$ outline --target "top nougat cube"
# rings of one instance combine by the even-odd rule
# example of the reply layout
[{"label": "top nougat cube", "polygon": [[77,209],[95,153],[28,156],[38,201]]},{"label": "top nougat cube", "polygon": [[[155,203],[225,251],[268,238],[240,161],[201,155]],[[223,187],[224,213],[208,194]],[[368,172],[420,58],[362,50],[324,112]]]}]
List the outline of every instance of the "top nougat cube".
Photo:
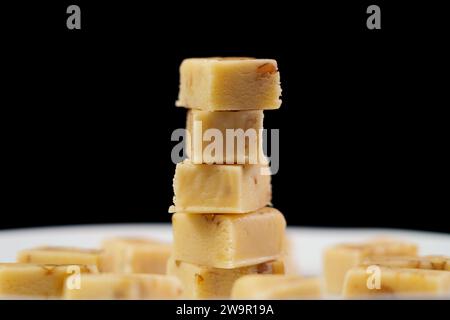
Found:
[{"label": "top nougat cube", "polygon": [[276,61],[271,59],[237,58],[191,58],[183,61],[180,67],[180,88],[178,100],[175,106],[212,111],[227,111],[277,109],[281,106],[280,94],[281,96],[280,77]]}]

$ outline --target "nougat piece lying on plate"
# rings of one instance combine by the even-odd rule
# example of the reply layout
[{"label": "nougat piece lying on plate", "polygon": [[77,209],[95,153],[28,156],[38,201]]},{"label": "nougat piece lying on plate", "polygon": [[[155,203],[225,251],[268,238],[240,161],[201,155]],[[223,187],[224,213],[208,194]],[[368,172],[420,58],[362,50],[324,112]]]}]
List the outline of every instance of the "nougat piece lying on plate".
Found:
[{"label": "nougat piece lying on plate", "polygon": [[340,244],[327,248],[324,253],[323,264],[326,291],[330,294],[341,294],[342,288],[346,272],[353,267],[357,266],[367,258],[381,256],[417,256],[417,245],[412,243],[393,239],[380,239],[382,238],[359,243],[350,243]]},{"label": "nougat piece lying on plate", "polygon": [[231,296],[234,299],[308,299],[319,298],[321,295],[321,280],[317,277],[306,278],[295,275],[249,275],[239,278],[234,284]]},{"label": "nougat piece lying on plate", "polygon": [[178,279],[170,276],[153,274],[121,274],[103,273],[105,274],[82,275],[79,288],[72,288],[66,287],[64,294],[64,299],[75,300],[138,300],[161,299],[178,299],[182,293],[182,287]]},{"label": "nougat piece lying on plate", "polygon": [[17,261],[21,263],[50,264],[62,265],[73,264],[87,265],[98,268],[99,270],[102,250],[69,247],[47,246],[43,246],[30,249],[21,250],[17,256]]},{"label": "nougat piece lying on plate", "polygon": [[116,237],[103,240],[102,244],[103,250],[102,263],[101,272],[128,273],[142,273],[165,274],[167,262],[171,254],[172,246],[170,244],[147,238]]},{"label": "nougat piece lying on plate", "polygon": [[450,297],[450,272],[442,270],[389,267],[378,265],[374,265],[371,267],[363,266],[351,268],[347,273],[344,281],[343,292],[344,297],[351,298],[363,298],[371,296],[376,296],[380,297],[384,295],[395,296],[415,296],[419,297],[438,296],[443,296]]},{"label": "nougat piece lying on plate", "polygon": [[418,269],[439,270],[443,270],[450,271],[450,257],[442,255],[431,255],[427,256],[383,256],[371,257],[364,260],[361,264],[361,266],[365,266],[378,265],[388,267],[409,268]]},{"label": "nougat piece lying on plate", "polygon": [[53,265],[13,263],[2,263],[0,266],[0,296],[27,297],[58,298],[62,296],[66,284],[70,286],[75,285],[81,274],[95,273],[96,271],[87,266],[79,265]]}]

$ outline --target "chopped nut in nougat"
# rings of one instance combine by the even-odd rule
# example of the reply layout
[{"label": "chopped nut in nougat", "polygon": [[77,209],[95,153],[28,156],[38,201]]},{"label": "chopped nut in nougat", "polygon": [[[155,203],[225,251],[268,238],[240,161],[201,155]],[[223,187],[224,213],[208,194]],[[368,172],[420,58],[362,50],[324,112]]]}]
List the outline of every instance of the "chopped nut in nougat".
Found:
[{"label": "chopped nut in nougat", "polygon": [[45,265],[33,264],[11,263],[4,263],[0,265],[0,296],[11,296],[15,297],[26,296],[33,297],[56,298],[62,295],[66,281],[71,281],[76,277],[84,273],[89,273],[97,271],[87,266],[77,265]]},{"label": "chopped nut in nougat", "polygon": [[183,61],[180,67],[180,88],[177,106],[210,111],[217,111],[277,109],[281,106],[280,94],[281,96],[280,77],[276,61],[271,59],[237,58],[191,58]]},{"label": "chopped nut in nougat", "polygon": [[416,257],[394,256],[382,256],[380,257],[374,257],[366,259],[361,263],[361,266],[379,265],[387,267],[408,268],[418,269],[439,270],[445,270],[450,271],[450,257],[442,256],[430,256]]},{"label": "chopped nut in nougat", "polygon": [[168,263],[167,274],[176,276],[182,283],[184,290],[184,298],[193,299],[206,299],[229,298],[234,281],[245,275],[252,274],[284,274],[284,267],[282,262],[276,261],[267,262],[255,265],[231,269],[221,269],[208,267],[170,259]]},{"label": "chopped nut in nougat", "polygon": [[207,214],[203,215],[180,213],[175,213],[172,217],[174,242],[173,247],[173,258],[178,261],[182,261],[212,267],[229,269],[253,265],[281,258],[284,247],[284,235],[286,223],[282,214],[277,209],[266,207],[251,213],[238,215],[216,214]]},{"label": "chopped nut in nougat", "polygon": [[182,293],[182,288],[178,279],[174,277],[164,275],[148,274],[117,274],[107,273],[109,274],[82,275],[79,289],[71,289],[67,287],[64,294],[64,299],[91,300],[138,300],[161,299],[176,299],[180,297]]},{"label": "chopped nut in nougat", "polygon": [[369,270],[364,266],[351,268],[346,274],[343,289],[343,293],[344,297],[351,298],[364,297],[376,295],[398,295],[409,296],[417,295],[424,297],[427,295],[446,295],[450,294],[450,272],[439,270],[430,270],[406,268],[395,268],[378,266],[378,270]]},{"label": "chopped nut in nougat", "polygon": [[192,109],[188,111],[187,122],[187,129],[189,133],[186,142],[186,148],[188,156],[192,163],[199,164],[203,163],[212,164],[266,164],[267,162],[263,150],[263,138],[262,134],[263,124],[263,111],[220,112],[211,112]]},{"label": "chopped nut in nougat", "polygon": [[321,283],[319,278],[306,278],[294,275],[248,275],[240,278],[235,282],[232,290],[231,297],[233,299],[309,299],[321,297]]},{"label": "chopped nut in nougat", "polygon": [[333,294],[339,294],[341,293],[345,275],[349,269],[362,263],[364,259],[371,257],[384,256],[413,256],[417,255],[417,247],[415,244],[392,240],[377,240],[363,243],[349,244],[342,244],[331,247],[325,251],[323,263],[325,282],[325,287],[328,293]]},{"label": "chopped nut in nougat", "polygon": [[269,167],[261,165],[218,165],[194,164],[186,160],[177,164],[174,180],[174,206],[170,208],[170,212],[201,213],[245,213],[257,210],[269,204],[271,200],[271,177],[263,172]]},{"label": "chopped nut in nougat", "polygon": [[165,274],[166,270],[167,261],[171,254],[172,244],[162,243],[154,240],[142,238],[131,238],[120,237],[107,239],[103,242],[102,246],[104,250],[102,257],[101,272],[129,273],[142,273]]},{"label": "chopped nut in nougat", "polygon": [[18,253],[17,260],[20,263],[49,264],[76,264],[94,266],[99,267],[101,250],[86,249],[67,247],[38,247],[36,248],[23,250]]}]

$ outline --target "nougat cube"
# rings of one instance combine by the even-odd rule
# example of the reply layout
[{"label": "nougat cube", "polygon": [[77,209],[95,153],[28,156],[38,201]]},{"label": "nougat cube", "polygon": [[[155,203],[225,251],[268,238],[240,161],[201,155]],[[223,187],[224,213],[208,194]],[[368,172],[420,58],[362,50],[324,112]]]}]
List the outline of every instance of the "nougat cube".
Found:
[{"label": "nougat cube", "polygon": [[280,94],[281,96],[280,77],[276,60],[269,59],[239,58],[192,58],[183,60],[180,67],[180,87],[178,100],[176,106],[212,111],[219,111],[277,109],[281,106]]},{"label": "nougat cube", "polygon": [[281,258],[283,254],[286,222],[282,214],[274,208],[266,207],[251,213],[238,215],[216,214],[200,214],[175,213],[172,217],[173,235],[174,240],[173,247],[173,259],[211,267],[229,269],[253,265]]},{"label": "nougat cube", "polygon": [[283,259],[285,270],[285,274],[288,275],[299,275],[300,273],[300,268],[296,254],[295,242],[293,240],[290,236],[286,235],[285,237],[284,244],[284,250]]},{"label": "nougat cube", "polygon": [[344,280],[346,272],[353,267],[357,266],[367,258],[381,256],[417,256],[417,246],[412,243],[398,241],[391,239],[379,239],[362,243],[356,243],[340,244],[329,248],[324,252],[323,265],[326,291],[331,294],[341,294]]},{"label": "nougat cube", "polygon": [[407,268],[419,269],[438,270],[443,270],[450,271],[450,257],[435,255],[430,256],[417,257],[399,256],[390,256],[372,257],[364,260],[361,264],[361,266],[367,266],[376,265],[388,267]]},{"label": "nougat cube", "polygon": [[232,289],[231,298],[234,299],[307,299],[320,298],[321,294],[321,280],[317,277],[306,278],[294,275],[248,275],[240,278],[235,282]]},{"label": "nougat cube", "polygon": [[212,112],[192,109],[188,111],[187,120],[187,129],[188,133],[186,143],[187,154],[191,162],[195,164],[267,164],[267,159],[264,154],[263,149],[263,111],[254,110],[250,111]]},{"label": "nougat cube", "polygon": [[170,212],[198,213],[227,213],[227,214],[251,212],[270,204],[271,198],[271,176],[267,173],[268,167],[263,165],[219,165],[195,164],[186,160],[177,164],[173,183],[174,189],[174,206],[170,207]]},{"label": "nougat cube", "polygon": [[94,266],[98,269],[100,265],[101,250],[69,247],[54,247],[45,246],[22,250],[17,254],[17,261],[20,263],[48,264],[65,265],[76,264]]},{"label": "nougat cube", "polygon": [[183,298],[192,299],[220,299],[229,298],[234,281],[245,275],[254,274],[284,274],[284,264],[280,261],[272,261],[259,264],[231,269],[222,269],[209,267],[176,260],[170,258],[167,268],[167,273],[177,277],[182,283],[184,290]]},{"label": "nougat cube", "polygon": [[165,274],[167,262],[171,254],[172,248],[171,244],[165,243],[151,239],[145,238],[118,237],[114,238],[105,239],[102,244],[104,252],[102,258],[102,272],[126,273],[142,273]]},{"label": "nougat cube", "polygon": [[[432,270],[405,268],[401,268],[378,266],[379,270],[368,270],[367,267],[362,266],[351,268],[346,274],[343,289],[343,296],[347,298],[352,298],[387,295],[394,296],[418,296],[422,297],[431,296],[448,296],[450,293],[450,272],[439,270]],[[378,281],[375,277],[379,277]]]},{"label": "nougat cube", "polygon": [[11,263],[2,263],[0,266],[0,296],[25,297],[58,298],[62,296],[66,281],[72,281],[74,277],[79,276],[84,273],[97,272],[88,266],[78,265],[49,265],[33,264]]},{"label": "nougat cube", "polygon": [[153,274],[123,274],[103,273],[105,274],[87,275],[82,275],[79,288],[72,289],[67,286],[64,292],[64,298],[70,300],[139,300],[162,299],[178,299],[182,293],[182,286],[178,279],[170,276]]}]

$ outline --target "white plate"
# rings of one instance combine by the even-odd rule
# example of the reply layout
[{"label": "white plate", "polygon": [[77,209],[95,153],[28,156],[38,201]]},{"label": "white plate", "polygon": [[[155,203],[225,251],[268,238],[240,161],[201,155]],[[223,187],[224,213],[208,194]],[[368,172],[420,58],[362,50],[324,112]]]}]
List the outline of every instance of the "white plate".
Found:
[{"label": "white plate", "polygon": [[[169,224],[116,224],[112,225],[96,225],[38,228],[0,231],[0,262],[13,262],[18,251],[22,249],[43,245],[73,246],[90,248],[98,246],[103,238],[117,235],[128,236],[145,236],[168,241],[172,239],[171,228]],[[288,234],[292,244],[294,257],[302,274],[309,275],[317,275],[321,273],[321,255],[325,247],[336,243],[354,241],[362,241],[375,236],[390,236],[416,242],[419,246],[421,255],[436,254],[450,255],[450,235],[437,233],[413,231],[386,229],[344,229],[320,228],[288,227]]]}]

